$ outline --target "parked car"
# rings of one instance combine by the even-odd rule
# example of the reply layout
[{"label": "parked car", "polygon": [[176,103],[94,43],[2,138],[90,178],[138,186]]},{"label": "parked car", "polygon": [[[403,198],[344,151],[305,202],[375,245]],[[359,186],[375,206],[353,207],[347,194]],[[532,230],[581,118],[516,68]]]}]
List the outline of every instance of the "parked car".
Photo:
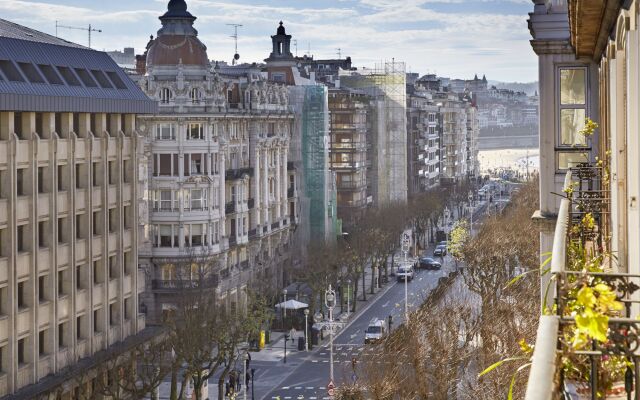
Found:
[{"label": "parked car", "polygon": [[374,318],[369,324],[365,332],[365,337],[364,342],[365,344],[374,343],[378,341],[384,337],[387,331],[386,326],[386,321],[376,318]]},{"label": "parked car", "polygon": [[441,241],[436,245],[439,246],[445,246],[445,249],[448,245],[448,242],[446,241]]},{"label": "parked car", "polygon": [[396,276],[398,281],[401,282],[405,280],[405,279],[408,281],[412,281],[414,277],[414,270],[412,266],[410,265],[403,265],[399,266],[396,272]]},{"label": "parked car", "polygon": [[434,249],[433,256],[443,257],[447,255],[447,247],[443,245],[439,245]]},{"label": "parked car", "polygon": [[433,270],[437,270],[441,269],[442,265],[441,263],[437,261],[430,257],[421,257],[419,263],[419,267],[424,269]]}]

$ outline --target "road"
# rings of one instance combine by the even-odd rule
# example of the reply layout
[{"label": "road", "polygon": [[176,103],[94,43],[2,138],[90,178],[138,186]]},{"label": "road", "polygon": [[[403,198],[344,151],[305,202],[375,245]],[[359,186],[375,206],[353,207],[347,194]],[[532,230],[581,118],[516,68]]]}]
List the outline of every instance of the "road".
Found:
[{"label": "road", "polygon": [[[404,282],[393,282],[382,289],[382,293],[373,300],[359,305],[364,307],[356,318],[352,320],[334,337],[334,377],[336,386],[352,378],[351,361],[353,357],[357,357],[364,348],[364,332],[372,318],[386,319],[391,314],[393,319],[392,329],[403,322],[405,293]],[[326,344],[307,353],[295,353],[290,356],[291,363],[295,363],[295,368],[290,366],[281,374],[279,382],[270,382],[276,386],[266,392],[260,392],[256,386],[255,399],[274,399],[278,397],[283,400],[298,399],[302,395],[306,400],[329,399],[326,387],[329,381],[329,346]],[[432,271],[418,270],[414,280],[407,284],[410,310],[422,304],[428,293],[437,286],[439,278],[444,277],[455,269],[454,261],[446,256],[441,271]],[[269,368],[268,364],[257,363],[256,369]],[[281,368],[283,364],[277,365],[270,364],[270,368]],[[259,376],[255,383],[258,385]]]}]

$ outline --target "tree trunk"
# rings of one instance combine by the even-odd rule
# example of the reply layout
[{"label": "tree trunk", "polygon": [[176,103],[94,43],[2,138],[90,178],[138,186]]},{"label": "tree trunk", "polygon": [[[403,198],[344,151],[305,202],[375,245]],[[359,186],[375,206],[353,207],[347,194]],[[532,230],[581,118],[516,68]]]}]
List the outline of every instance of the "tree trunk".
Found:
[{"label": "tree trunk", "polygon": [[375,272],[377,268],[376,269],[376,265],[375,261],[372,261],[371,266],[371,273],[372,271],[371,278],[370,293],[372,296],[375,292],[374,290],[376,274]]},{"label": "tree trunk", "polygon": [[356,311],[356,307],[358,292],[358,282],[356,278],[354,283],[353,290],[353,294],[351,304],[351,308],[352,308],[351,312],[355,312]]},{"label": "tree trunk", "polygon": [[366,266],[362,268],[362,287],[363,301],[366,301]]},{"label": "tree trunk", "polygon": [[171,380],[170,399],[173,400],[177,400],[177,369],[175,365],[174,364],[174,368],[172,368],[171,375]]}]

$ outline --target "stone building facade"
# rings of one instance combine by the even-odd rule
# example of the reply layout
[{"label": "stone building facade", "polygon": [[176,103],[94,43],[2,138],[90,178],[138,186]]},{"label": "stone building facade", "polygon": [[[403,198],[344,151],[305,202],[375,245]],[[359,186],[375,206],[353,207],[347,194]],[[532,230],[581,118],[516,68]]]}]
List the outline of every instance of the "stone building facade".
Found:
[{"label": "stone building facade", "polygon": [[147,46],[145,75],[138,77],[139,86],[159,104],[159,114],[138,118],[138,127],[145,136],[145,153],[140,165],[147,181],[148,191],[141,205],[146,208],[147,228],[139,262],[149,276],[150,290],[144,301],[152,321],[161,321],[163,313],[171,312],[173,300],[185,283],[200,278],[180,269],[196,256],[212,259],[209,283],[219,298],[233,308],[245,305],[245,289],[258,272],[265,274],[278,286],[285,280],[283,266],[287,264],[290,226],[296,223],[295,174],[290,173],[288,152],[293,115],[290,111],[288,90],[281,84],[266,82],[259,70],[226,68],[222,71],[209,63],[205,45],[199,39],[193,25],[196,18],[187,11],[185,2],[171,0],[167,13],[160,17],[162,27]]},{"label": "stone building facade", "polygon": [[16,398],[35,398],[54,389],[66,400],[73,387],[61,373],[82,363],[84,372],[91,367],[97,355],[112,350],[112,346],[133,340],[145,329],[145,316],[138,313],[138,293],[144,288],[145,278],[137,269],[138,246],[141,230],[136,199],[144,194],[136,179],[141,141],[135,123],[136,114],[153,113],[157,108],[105,53],[97,52],[7,21],[0,20],[0,397],[11,394]]}]

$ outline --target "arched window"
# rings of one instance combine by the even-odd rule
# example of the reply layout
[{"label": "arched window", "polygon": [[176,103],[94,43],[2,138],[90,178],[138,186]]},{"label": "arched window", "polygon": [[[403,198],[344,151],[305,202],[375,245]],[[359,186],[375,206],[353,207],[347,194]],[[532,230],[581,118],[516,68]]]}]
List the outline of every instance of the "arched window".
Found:
[{"label": "arched window", "polygon": [[172,94],[170,89],[168,88],[164,88],[161,90],[160,97],[161,103],[167,104],[168,103],[169,103],[172,98]]},{"label": "arched window", "polygon": [[194,103],[196,103],[200,101],[200,90],[197,88],[193,88],[190,93],[191,101]]}]

